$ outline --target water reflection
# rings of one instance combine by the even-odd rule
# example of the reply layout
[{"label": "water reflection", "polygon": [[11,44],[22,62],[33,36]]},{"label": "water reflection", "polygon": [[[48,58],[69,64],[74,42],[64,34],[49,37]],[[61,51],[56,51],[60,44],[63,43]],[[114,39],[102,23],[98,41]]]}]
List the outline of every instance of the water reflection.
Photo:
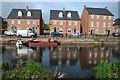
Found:
[{"label": "water reflection", "polygon": [[3,44],[2,49],[2,56],[3,60],[7,60],[10,63],[11,67],[15,64],[17,60],[21,59],[23,61],[29,60],[33,60],[37,61],[42,62],[43,66],[52,71],[54,71],[56,67],[58,67],[58,71],[67,73],[69,77],[90,77],[90,74],[91,66],[98,64],[103,61],[106,61],[111,62],[119,59],[119,57],[114,55],[117,55],[113,53],[118,52],[119,52],[120,48],[116,46],[115,47],[109,46],[96,46],[90,45],[86,47],[87,46],[79,45],[63,45],[56,47],[49,47],[44,48],[38,47],[31,48],[23,46],[23,47],[18,48],[14,46],[4,46]]}]

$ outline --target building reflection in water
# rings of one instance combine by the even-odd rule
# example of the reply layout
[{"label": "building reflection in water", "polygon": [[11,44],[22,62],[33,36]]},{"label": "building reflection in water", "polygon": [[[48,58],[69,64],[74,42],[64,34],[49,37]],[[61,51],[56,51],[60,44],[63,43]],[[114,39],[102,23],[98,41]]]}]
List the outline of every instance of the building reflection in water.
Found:
[{"label": "building reflection in water", "polygon": [[50,66],[57,66],[62,67],[76,65],[77,62],[80,62],[80,66],[83,70],[83,68],[87,68],[93,65],[95,65],[103,61],[107,61],[110,62],[111,50],[110,48],[106,47],[100,47],[96,46],[98,47],[91,46],[87,47],[77,46],[58,46],[60,47],[56,47],[50,48],[50,59],[49,57],[50,61]]}]

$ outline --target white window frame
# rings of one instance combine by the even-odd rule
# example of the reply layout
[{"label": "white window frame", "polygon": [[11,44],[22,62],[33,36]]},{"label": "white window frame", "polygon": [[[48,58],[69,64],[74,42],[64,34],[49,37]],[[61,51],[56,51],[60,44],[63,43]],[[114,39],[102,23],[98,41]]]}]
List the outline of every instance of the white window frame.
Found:
[{"label": "white window frame", "polygon": [[97,15],[97,19],[99,19],[99,17],[101,16]]},{"label": "white window frame", "polygon": [[18,24],[21,24],[21,22],[22,21],[18,20]]},{"label": "white window frame", "polygon": [[96,27],[99,27],[99,22],[96,22]]},{"label": "white window frame", "polygon": [[94,18],[94,15],[91,15],[91,18]]},{"label": "white window frame", "polygon": [[61,32],[62,34],[63,30],[62,28],[61,28],[59,28],[59,32]]},{"label": "white window frame", "polygon": [[21,17],[22,16],[22,12],[20,11],[18,11],[18,16]]},{"label": "white window frame", "polygon": [[56,25],[58,23],[55,21],[53,21],[53,24]]},{"label": "white window frame", "polygon": [[106,27],[106,23],[104,21],[103,23],[103,27]]},{"label": "white window frame", "polygon": [[71,18],[71,13],[70,11],[67,15],[68,18]]},{"label": "white window frame", "polygon": [[91,21],[90,26],[93,27],[94,25],[93,21],[92,23]]},{"label": "white window frame", "polygon": [[77,22],[74,22],[74,26],[77,26]]},{"label": "white window frame", "polygon": [[109,21],[111,18],[111,16],[109,16]]},{"label": "white window frame", "polygon": [[31,17],[31,12],[29,10],[27,13],[27,17]]},{"label": "white window frame", "polygon": [[64,22],[60,21],[59,24],[62,25],[63,23]]},{"label": "white window frame", "polygon": [[102,32],[103,32],[104,35],[106,32],[106,30],[104,28]]},{"label": "white window frame", "polygon": [[63,17],[63,13],[61,11],[58,16],[58,17],[62,18]]},{"label": "white window frame", "polygon": [[15,23],[13,19],[11,22],[11,24],[14,24]]},{"label": "white window frame", "polygon": [[95,31],[96,34],[99,34],[99,30],[97,28]]},{"label": "white window frame", "polygon": [[30,20],[27,20],[27,24],[30,24]]},{"label": "white window frame", "polygon": [[103,16],[103,19],[106,19],[106,16]]},{"label": "white window frame", "polygon": [[108,26],[109,27],[111,27],[111,23],[109,21]]},{"label": "white window frame", "polygon": [[70,28],[66,31],[69,32],[70,31],[71,33],[72,30]]},{"label": "white window frame", "polygon": [[36,22],[37,21],[33,20],[33,24],[36,24]]},{"label": "white window frame", "polygon": [[71,25],[71,21],[68,21],[68,25]]}]

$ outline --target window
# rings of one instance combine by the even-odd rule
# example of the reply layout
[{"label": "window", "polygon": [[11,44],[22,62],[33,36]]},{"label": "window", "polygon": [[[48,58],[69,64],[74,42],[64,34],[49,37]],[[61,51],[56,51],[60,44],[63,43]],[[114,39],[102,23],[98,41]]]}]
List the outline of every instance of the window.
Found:
[{"label": "window", "polygon": [[14,20],[12,20],[11,24],[14,24]]},{"label": "window", "polygon": [[63,13],[61,11],[58,16],[61,18],[63,17]]},{"label": "window", "polygon": [[68,18],[71,18],[71,14],[70,11],[67,15]]},{"label": "window", "polygon": [[91,15],[91,18],[94,18],[94,15]]},{"label": "window", "polygon": [[111,25],[111,23],[108,23],[108,27],[112,26]]},{"label": "window", "polygon": [[68,21],[68,25],[71,25],[71,21]]},{"label": "window", "polygon": [[27,24],[30,24],[30,20],[27,20]]},{"label": "window", "polygon": [[92,28],[94,24],[92,23],[94,22],[91,22],[91,26]]},{"label": "window", "polygon": [[109,16],[109,19],[111,19],[111,16]]},{"label": "window", "polygon": [[96,29],[95,32],[97,35],[99,33],[98,29]]},{"label": "window", "polygon": [[29,10],[27,13],[28,18],[29,17],[31,16],[31,12]]},{"label": "window", "polygon": [[106,16],[104,16],[104,19],[106,19]]},{"label": "window", "polygon": [[97,15],[97,19],[99,19],[99,15]]},{"label": "window", "polygon": [[107,26],[106,25],[105,21],[103,24],[103,27]]},{"label": "window", "polygon": [[106,32],[104,28],[103,30],[103,34],[107,33]]},{"label": "window", "polygon": [[62,25],[62,21],[60,21],[60,25]]},{"label": "window", "polygon": [[97,22],[96,25],[96,27],[99,27],[99,22]]},{"label": "window", "polygon": [[18,20],[18,24],[21,24],[21,22],[22,21]]},{"label": "window", "polygon": [[18,16],[22,16],[22,12],[20,11],[18,11]]},{"label": "window", "polygon": [[56,21],[53,21],[54,26],[56,23]]},{"label": "window", "polygon": [[74,26],[77,26],[77,22],[74,22]]},{"label": "window", "polygon": [[36,22],[37,21],[33,20],[33,24],[36,24]]}]

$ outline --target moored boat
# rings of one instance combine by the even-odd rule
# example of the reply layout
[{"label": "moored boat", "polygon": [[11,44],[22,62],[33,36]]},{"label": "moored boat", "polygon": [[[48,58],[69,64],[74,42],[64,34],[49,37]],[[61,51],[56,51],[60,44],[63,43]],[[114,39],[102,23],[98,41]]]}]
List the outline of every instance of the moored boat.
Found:
[{"label": "moored boat", "polygon": [[56,46],[60,45],[60,43],[56,41],[54,42],[47,42],[35,41],[28,41],[28,46],[31,47],[37,47],[38,46],[45,47],[43,46],[48,47]]}]

